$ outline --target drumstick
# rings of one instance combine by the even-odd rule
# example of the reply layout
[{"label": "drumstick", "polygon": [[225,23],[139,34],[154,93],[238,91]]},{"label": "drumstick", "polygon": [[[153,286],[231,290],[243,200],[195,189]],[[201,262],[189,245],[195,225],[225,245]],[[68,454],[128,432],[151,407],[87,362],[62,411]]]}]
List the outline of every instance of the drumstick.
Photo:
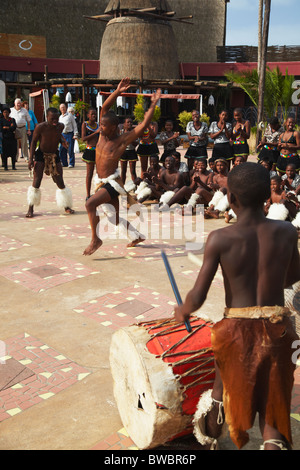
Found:
[{"label": "drumstick", "polygon": [[[174,277],[169,263],[166,255],[164,251],[161,252],[161,253],[167,272],[177,303],[180,305],[182,304],[182,300],[179,291]],[[187,330],[188,332],[192,332],[192,329],[190,323],[188,319],[187,318],[184,322]]]}]

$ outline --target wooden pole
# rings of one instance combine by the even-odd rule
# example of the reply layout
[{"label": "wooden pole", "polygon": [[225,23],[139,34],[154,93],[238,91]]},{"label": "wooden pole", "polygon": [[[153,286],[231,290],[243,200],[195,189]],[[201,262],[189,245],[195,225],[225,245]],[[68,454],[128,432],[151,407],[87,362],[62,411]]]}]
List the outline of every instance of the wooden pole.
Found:
[{"label": "wooden pole", "polygon": [[259,0],[258,20],[258,49],[257,66],[258,76],[260,73],[261,65],[261,61],[262,41],[262,33],[263,13],[263,8],[264,0]]},{"label": "wooden pole", "polygon": [[[264,4],[265,8],[264,10],[263,33],[262,44],[260,72],[259,79],[259,86],[258,90],[259,94],[258,101],[258,113],[257,124],[263,121],[264,113],[264,101],[265,79],[266,72],[267,52],[268,43],[269,25],[271,4],[271,0],[264,0]],[[261,138],[261,132],[257,126],[256,144],[258,144]]]},{"label": "wooden pole", "polygon": [[140,94],[142,94],[143,88],[143,65],[140,65],[140,83],[139,90]]},{"label": "wooden pole", "polygon": [[[82,88],[82,99],[84,103],[86,99],[85,94],[85,85],[84,81],[85,77],[85,64],[82,64],[82,81],[83,79]],[[86,114],[84,109],[82,115],[82,119],[84,122],[86,118]]]}]

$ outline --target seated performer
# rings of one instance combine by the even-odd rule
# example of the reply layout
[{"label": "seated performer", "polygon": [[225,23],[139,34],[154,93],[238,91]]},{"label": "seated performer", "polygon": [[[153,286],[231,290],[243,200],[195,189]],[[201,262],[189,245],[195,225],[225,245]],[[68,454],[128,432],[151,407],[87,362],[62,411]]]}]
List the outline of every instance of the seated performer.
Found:
[{"label": "seated performer", "polygon": [[286,171],[284,175],[283,175],[281,179],[283,184],[283,186],[286,192],[292,192],[297,195],[299,195],[300,193],[300,175],[296,173],[296,165],[291,163],[286,166]]},{"label": "seated performer", "polygon": [[[49,108],[47,111],[47,121],[37,125],[34,131],[30,149],[30,155],[28,165],[30,172],[33,168],[33,184],[28,188],[27,199],[29,206],[26,217],[33,218],[34,206],[40,204],[41,196],[41,192],[40,187],[44,171],[46,175],[51,175],[58,188],[56,192],[56,199],[58,207],[65,210],[66,213],[73,214],[72,203],[72,195],[71,190],[64,185],[62,165],[59,156],[58,146],[61,142],[66,149],[68,145],[62,134],[64,127],[63,123],[59,123],[59,111],[55,108]],[[39,146],[36,151],[36,146],[39,141]]]},{"label": "seated performer", "polygon": [[182,188],[178,193],[185,190],[185,196],[187,203],[182,212],[183,215],[192,214],[197,204],[201,204],[207,206],[210,202],[213,196],[213,191],[211,187],[213,179],[213,173],[207,169],[207,161],[203,160],[196,163],[196,168],[192,175],[191,179],[191,183],[189,187]]},{"label": "seated performer", "polygon": [[156,177],[153,178],[153,182],[154,182],[164,191],[159,200],[160,206],[160,210],[168,209],[170,201],[178,190],[184,186],[184,182],[183,178],[182,173],[178,171],[175,167],[175,160],[172,156],[168,156],[165,160],[165,170],[161,172],[160,178]]},{"label": "seated performer", "polygon": [[175,308],[175,318],[181,323],[203,305],[219,264],[222,268],[224,282],[226,306],[223,319],[214,324],[211,331],[212,347],[215,359],[216,373],[213,389],[204,392],[200,398],[194,417],[194,433],[198,441],[203,445],[215,446],[223,428],[222,417],[226,421],[232,441],[240,449],[249,441],[248,430],[252,427],[257,413],[264,443],[263,449],[270,450],[290,449],[292,444],[290,409],[295,367],[295,363],[292,359],[293,343],[299,339],[289,318],[290,312],[284,305],[284,289],[300,281],[300,267],[297,232],[291,223],[266,219],[263,210],[264,201],[270,196],[270,181],[268,172],[260,165],[248,162],[232,169],[228,176],[228,196],[231,207],[237,215],[237,222],[230,226],[211,232],[207,239],[202,266],[194,286],[188,293],[183,304]]},{"label": "seated performer", "polygon": [[205,218],[214,218],[218,219],[220,212],[224,212],[228,209],[229,205],[227,197],[227,187],[228,169],[228,165],[225,159],[219,159],[215,161],[215,166],[216,174],[214,174],[212,181],[209,185],[214,191],[213,197],[210,201],[208,209],[205,210],[204,215]]},{"label": "seated performer", "polygon": [[121,194],[127,195],[118,171],[118,167],[119,159],[124,153],[129,144],[137,140],[143,133],[150,123],[153,115],[156,104],[160,97],[162,91],[158,90],[151,98],[151,104],[144,116],[144,120],[140,123],[130,132],[119,135],[118,128],[118,119],[115,114],[109,111],[111,107],[119,96],[130,87],[130,80],[127,78],[122,79],[115,91],[106,99],[101,110],[100,119],[100,136],[96,148],[96,164],[97,176],[96,183],[98,186],[94,195],[90,197],[86,203],[86,207],[92,232],[92,238],[90,244],[84,251],[83,255],[90,255],[100,248],[103,242],[99,237],[97,233],[97,228],[100,219],[97,213],[97,207],[105,203],[108,217],[113,219],[114,224],[119,228],[126,230],[127,234],[132,240],[128,246],[134,246],[144,239],[141,234],[134,229],[131,225],[119,217],[119,203],[118,196]]},{"label": "seated performer", "polygon": [[144,174],[144,180],[142,180],[136,189],[135,194],[139,203],[143,203],[147,200],[159,200],[164,191],[158,184],[154,182],[155,177],[160,179],[161,174],[164,170],[163,166],[159,165],[159,155],[155,154],[155,155],[150,156],[150,165],[148,169]]},{"label": "seated performer", "polygon": [[267,217],[268,218],[276,220],[292,220],[295,218],[298,211],[299,204],[297,199],[294,193],[285,191],[282,186],[282,182],[281,177],[277,175],[272,177],[271,176],[270,185],[271,194],[264,207],[264,211]]}]

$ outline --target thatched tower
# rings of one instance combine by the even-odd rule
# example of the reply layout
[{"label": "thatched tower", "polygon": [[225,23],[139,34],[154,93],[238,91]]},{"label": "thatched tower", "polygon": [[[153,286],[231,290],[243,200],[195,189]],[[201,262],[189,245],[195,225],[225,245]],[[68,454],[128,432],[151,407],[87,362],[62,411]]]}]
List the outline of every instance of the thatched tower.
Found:
[{"label": "thatched tower", "polygon": [[175,38],[170,20],[175,14],[170,8],[166,0],[111,0],[108,5],[102,18],[109,19],[102,40],[100,52],[100,70],[99,79],[118,80],[126,76],[137,80],[141,78],[146,80],[173,78],[179,78],[179,65]]}]

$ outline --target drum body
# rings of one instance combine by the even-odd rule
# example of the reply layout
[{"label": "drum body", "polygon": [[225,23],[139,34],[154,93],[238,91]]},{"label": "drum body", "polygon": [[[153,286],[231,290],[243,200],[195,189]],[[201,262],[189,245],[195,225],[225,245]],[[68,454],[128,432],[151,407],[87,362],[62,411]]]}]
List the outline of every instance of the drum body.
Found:
[{"label": "drum body", "polygon": [[176,322],[172,319],[165,319],[142,323],[118,330],[112,337],[110,352],[110,363],[114,384],[114,394],[122,422],[130,436],[139,449],[148,449],[156,447],[185,434],[189,434],[193,432],[192,422],[198,401],[203,392],[212,388],[215,376],[213,355],[211,347],[211,324],[197,317],[191,317],[192,332],[188,333],[184,325]]}]

